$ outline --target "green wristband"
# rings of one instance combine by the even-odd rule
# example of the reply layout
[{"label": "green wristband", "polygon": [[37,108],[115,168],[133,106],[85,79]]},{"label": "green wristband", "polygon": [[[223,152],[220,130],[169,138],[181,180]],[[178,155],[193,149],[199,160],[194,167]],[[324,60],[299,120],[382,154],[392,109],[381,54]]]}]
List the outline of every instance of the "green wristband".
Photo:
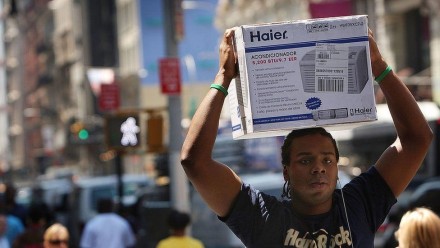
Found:
[{"label": "green wristband", "polygon": [[225,96],[225,98],[228,94],[228,92],[222,85],[216,84],[212,84],[211,83],[210,88],[212,88],[216,89],[222,92]]},{"label": "green wristband", "polygon": [[388,65],[384,71],[377,77],[376,76],[375,80],[379,85],[381,81],[388,75],[391,70],[392,72],[392,70],[391,66]]}]

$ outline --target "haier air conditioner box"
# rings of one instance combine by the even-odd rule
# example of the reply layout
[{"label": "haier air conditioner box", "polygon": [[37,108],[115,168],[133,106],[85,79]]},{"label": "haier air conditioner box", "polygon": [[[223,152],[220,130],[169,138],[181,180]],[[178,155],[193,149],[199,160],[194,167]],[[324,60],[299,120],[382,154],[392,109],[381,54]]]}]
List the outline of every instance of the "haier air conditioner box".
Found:
[{"label": "haier air conditioner box", "polygon": [[349,16],[240,26],[235,31],[235,46],[239,67],[239,74],[228,88],[233,138],[253,138],[284,135],[293,129],[322,126],[330,130],[347,129],[377,120],[376,113],[368,38],[368,20],[366,15]]}]

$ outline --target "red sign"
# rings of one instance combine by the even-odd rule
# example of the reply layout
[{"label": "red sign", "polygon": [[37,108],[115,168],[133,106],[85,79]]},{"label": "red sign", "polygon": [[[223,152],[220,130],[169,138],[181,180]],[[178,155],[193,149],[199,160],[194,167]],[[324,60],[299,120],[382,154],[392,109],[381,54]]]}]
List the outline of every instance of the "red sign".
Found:
[{"label": "red sign", "polygon": [[120,105],[120,93],[119,88],[117,84],[101,84],[101,89],[98,101],[99,101],[99,107],[101,111],[109,111],[118,109]]},{"label": "red sign", "polygon": [[178,58],[163,58],[159,60],[159,73],[161,88],[161,92],[164,94],[181,94],[181,83],[180,66]]},{"label": "red sign", "polygon": [[323,18],[330,17],[343,16],[352,15],[353,11],[352,5],[352,1],[350,0],[323,0],[325,1],[320,1],[315,3],[311,2],[309,4],[309,11],[311,14],[312,18]]}]

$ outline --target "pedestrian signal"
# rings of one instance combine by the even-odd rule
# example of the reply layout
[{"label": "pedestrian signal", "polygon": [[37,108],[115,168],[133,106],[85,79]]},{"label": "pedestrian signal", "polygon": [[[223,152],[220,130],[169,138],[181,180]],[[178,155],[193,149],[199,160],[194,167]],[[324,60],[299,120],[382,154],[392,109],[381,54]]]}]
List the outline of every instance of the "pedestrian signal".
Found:
[{"label": "pedestrian signal", "polygon": [[106,142],[108,149],[115,150],[123,150],[128,149],[135,148],[140,146],[140,138],[141,129],[139,120],[139,116],[138,112],[125,112],[112,115],[106,116],[105,128],[105,132]]}]

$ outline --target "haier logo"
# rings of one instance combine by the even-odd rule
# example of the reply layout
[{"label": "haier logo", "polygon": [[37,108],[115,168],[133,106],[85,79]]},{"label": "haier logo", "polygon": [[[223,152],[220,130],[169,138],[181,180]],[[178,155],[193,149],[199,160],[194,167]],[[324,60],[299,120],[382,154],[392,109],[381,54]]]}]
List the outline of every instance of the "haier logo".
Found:
[{"label": "haier logo", "polygon": [[251,43],[252,41],[253,43],[255,38],[258,41],[263,41],[274,40],[287,39],[287,30],[286,30],[283,32],[273,32],[272,29],[270,31],[266,33],[262,33],[259,31],[258,31],[255,33],[251,31],[250,34]]},{"label": "haier logo", "polygon": [[350,109],[350,114],[351,116],[356,115],[362,115],[371,114],[372,112],[372,108],[353,108],[355,109]]}]

